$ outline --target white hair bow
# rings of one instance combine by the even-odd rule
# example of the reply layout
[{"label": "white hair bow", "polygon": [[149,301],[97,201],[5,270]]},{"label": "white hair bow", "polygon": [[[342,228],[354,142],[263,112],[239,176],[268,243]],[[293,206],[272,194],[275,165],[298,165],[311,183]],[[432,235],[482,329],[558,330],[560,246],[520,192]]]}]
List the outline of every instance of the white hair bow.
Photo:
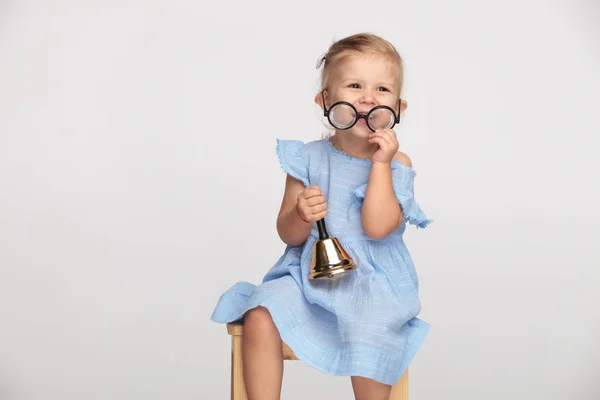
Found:
[{"label": "white hair bow", "polygon": [[316,69],[319,69],[324,62],[325,60],[326,53],[323,53],[318,57],[316,65]]},{"label": "white hair bow", "polygon": [[318,57],[316,65],[316,69],[318,69],[321,67],[325,60],[328,52],[331,47],[335,42],[335,38],[332,38],[332,40],[326,51],[323,53]]}]

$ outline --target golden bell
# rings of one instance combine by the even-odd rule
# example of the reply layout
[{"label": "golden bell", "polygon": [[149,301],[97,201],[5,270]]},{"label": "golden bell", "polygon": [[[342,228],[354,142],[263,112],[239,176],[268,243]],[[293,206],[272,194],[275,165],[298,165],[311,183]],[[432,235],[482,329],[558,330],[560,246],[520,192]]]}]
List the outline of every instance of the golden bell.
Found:
[{"label": "golden bell", "polygon": [[311,265],[311,272],[309,278],[311,280],[325,277],[330,278],[335,275],[357,268],[353,261],[343,248],[337,238],[329,238],[323,218],[317,222],[320,238],[313,244],[313,253]]}]

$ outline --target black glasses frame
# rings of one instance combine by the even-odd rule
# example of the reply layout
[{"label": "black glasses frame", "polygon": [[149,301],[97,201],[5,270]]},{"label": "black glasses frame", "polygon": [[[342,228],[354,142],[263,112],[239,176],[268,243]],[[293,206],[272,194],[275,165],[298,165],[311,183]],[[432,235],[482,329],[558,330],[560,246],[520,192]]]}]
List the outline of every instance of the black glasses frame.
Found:
[{"label": "black glasses frame", "polygon": [[[346,130],[352,128],[360,119],[364,119],[368,128],[375,133],[375,130],[370,126],[368,117],[375,111],[381,109],[386,109],[390,111],[394,117],[394,123],[389,129],[393,128],[397,124],[400,122],[400,114],[396,115],[395,111],[390,107],[383,105],[376,106],[370,110],[368,114],[360,114],[353,105],[345,101],[341,101],[334,103],[328,110],[325,104],[324,91],[321,91],[324,114],[324,116],[328,119],[329,123],[337,129],[342,130]],[[337,128],[330,118],[330,110],[339,105],[346,105],[350,107],[354,110],[356,117],[354,121],[351,125],[346,128]],[[401,99],[399,99],[399,104],[401,104]]]}]

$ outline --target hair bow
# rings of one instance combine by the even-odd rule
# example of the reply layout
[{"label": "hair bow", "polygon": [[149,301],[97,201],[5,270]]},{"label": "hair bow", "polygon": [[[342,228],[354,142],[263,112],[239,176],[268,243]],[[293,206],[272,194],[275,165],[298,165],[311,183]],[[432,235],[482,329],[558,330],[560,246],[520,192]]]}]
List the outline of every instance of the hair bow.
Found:
[{"label": "hair bow", "polygon": [[335,38],[332,38],[332,40],[329,46],[328,47],[327,51],[326,51],[319,56],[316,63],[316,69],[318,69],[321,67],[325,60],[328,52],[329,52],[329,50],[335,42]]}]

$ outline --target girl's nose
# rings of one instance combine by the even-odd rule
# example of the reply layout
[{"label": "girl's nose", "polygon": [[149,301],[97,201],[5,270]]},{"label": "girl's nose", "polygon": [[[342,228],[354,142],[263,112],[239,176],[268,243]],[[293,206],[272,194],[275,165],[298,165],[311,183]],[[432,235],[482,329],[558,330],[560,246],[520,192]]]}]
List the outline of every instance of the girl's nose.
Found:
[{"label": "girl's nose", "polygon": [[359,101],[360,103],[367,104],[373,104],[375,103],[375,99],[373,94],[369,91],[365,91]]}]

